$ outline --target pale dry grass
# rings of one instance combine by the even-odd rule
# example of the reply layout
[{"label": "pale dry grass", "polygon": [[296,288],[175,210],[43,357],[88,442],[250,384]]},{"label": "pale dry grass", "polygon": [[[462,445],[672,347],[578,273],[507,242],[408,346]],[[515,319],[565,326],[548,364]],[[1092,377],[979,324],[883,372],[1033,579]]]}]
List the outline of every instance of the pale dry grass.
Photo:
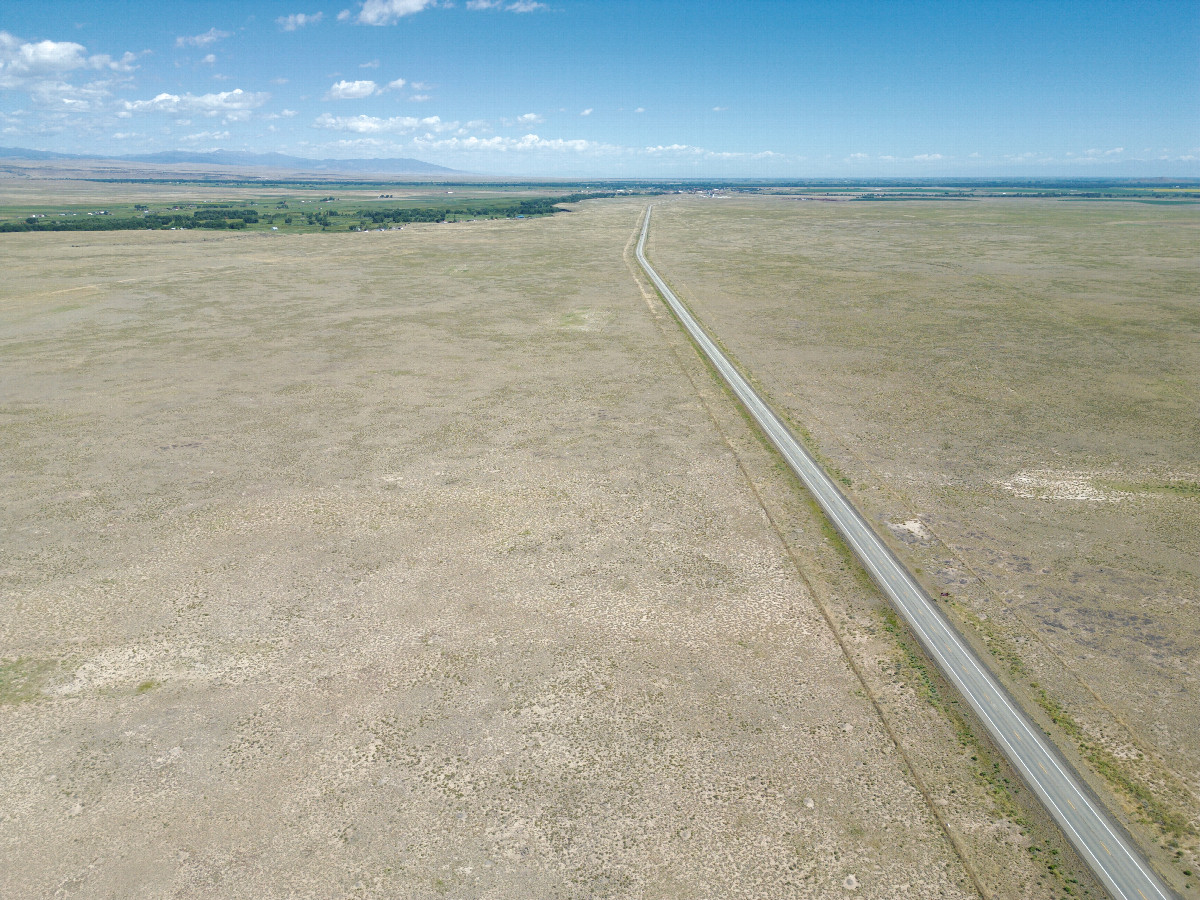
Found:
[{"label": "pale dry grass", "polygon": [[650,247],[656,266],[849,484],[858,503],[888,532],[934,593],[948,598],[962,623],[996,652],[997,664],[1034,707],[1057,719],[1057,736],[1124,808],[1182,886],[1184,867],[1194,869],[1200,800],[1200,522],[1200,209],[1125,203],[1012,202],[835,204],[765,199],[663,203],[656,214]]},{"label": "pale dry grass", "polygon": [[[407,229],[389,234],[292,236],[131,233],[6,236],[0,315],[0,447],[4,468],[0,699],[0,894],[7,896],[347,897],[718,896],[973,896],[970,880],[831,634],[692,379],[706,377],[694,357],[675,355],[621,258],[641,207],[603,202],[555,219]],[[1015,834],[995,838],[1000,853],[1025,854]]]}]

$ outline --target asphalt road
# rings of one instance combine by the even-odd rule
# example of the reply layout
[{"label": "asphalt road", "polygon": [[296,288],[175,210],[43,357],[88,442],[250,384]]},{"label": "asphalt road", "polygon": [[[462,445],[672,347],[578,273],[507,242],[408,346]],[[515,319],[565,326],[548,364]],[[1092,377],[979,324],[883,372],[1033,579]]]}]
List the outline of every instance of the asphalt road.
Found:
[{"label": "asphalt road", "polygon": [[882,591],[902,615],[927,652],[983,722],[991,737],[1038,797],[1089,866],[1114,897],[1129,900],[1169,900],[1175,895],[1156,877],[1126,834],[1083,786],[1081,780],[1050,741],[1028,717],[943,616],[936,605],[824,471],[732,365],[644,257],[652,207],[648,207],[636,251],[638,261],[676,316],[816,500]]}]

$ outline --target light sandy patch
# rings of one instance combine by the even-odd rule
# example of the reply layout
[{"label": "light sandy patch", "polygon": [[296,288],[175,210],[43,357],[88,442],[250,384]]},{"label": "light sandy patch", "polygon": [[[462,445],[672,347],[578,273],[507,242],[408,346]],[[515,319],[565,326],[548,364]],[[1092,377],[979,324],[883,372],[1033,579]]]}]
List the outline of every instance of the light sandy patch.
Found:
[{"label": "light sandy patch", "polygon": [[1006,480],[1000,481],[998,485],[1018,497],[1052,501],[1082,501],[1116,503],[1128,496],[1125,492],[1100,489],[1095,483],[1099,473],[1093,472],[1040,470],[1021,472]]},{"label": "light sandy patch", "polygon": [[891,530],[899,535],[909,535],[920,540],[926,540],[930,538],[931,534],[928,528],[918,519],[912,519],[898,523],[888,523]]}]

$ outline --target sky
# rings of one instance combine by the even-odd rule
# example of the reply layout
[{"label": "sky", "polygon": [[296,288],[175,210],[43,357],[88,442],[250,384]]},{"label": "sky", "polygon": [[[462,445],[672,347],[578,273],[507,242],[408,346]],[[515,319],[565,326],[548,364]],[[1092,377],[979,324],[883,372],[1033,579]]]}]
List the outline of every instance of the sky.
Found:
[{"label": "sky", "polygon": [[178,149],[272,151],[313,158],[408,157],[479,174],[577,177],[1200,176],[1200,1],[876,2],[729,0],[290,0],[256,2],[128,0],[6,0],[0,8],[0,146],[103,155],[136,154]]}]

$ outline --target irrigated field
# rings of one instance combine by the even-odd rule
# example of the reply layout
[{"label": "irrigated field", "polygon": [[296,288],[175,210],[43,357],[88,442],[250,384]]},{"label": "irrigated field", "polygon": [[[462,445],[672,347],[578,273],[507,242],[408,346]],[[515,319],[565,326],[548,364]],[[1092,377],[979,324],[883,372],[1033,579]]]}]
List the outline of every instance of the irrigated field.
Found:
[{"label": "irrigated field", "polygon": [[843,478],[851,493],[980,646],[986,645],[1016,690],[1104,793],[1115,796],[1144,842],[1158,847],[1158,862],[1190,897],[1195,892],[1200,801],[1200,317],[1200,207],[1042,201],[835,203],[763,198],[660,203],[648,251],[657,269]]}]

